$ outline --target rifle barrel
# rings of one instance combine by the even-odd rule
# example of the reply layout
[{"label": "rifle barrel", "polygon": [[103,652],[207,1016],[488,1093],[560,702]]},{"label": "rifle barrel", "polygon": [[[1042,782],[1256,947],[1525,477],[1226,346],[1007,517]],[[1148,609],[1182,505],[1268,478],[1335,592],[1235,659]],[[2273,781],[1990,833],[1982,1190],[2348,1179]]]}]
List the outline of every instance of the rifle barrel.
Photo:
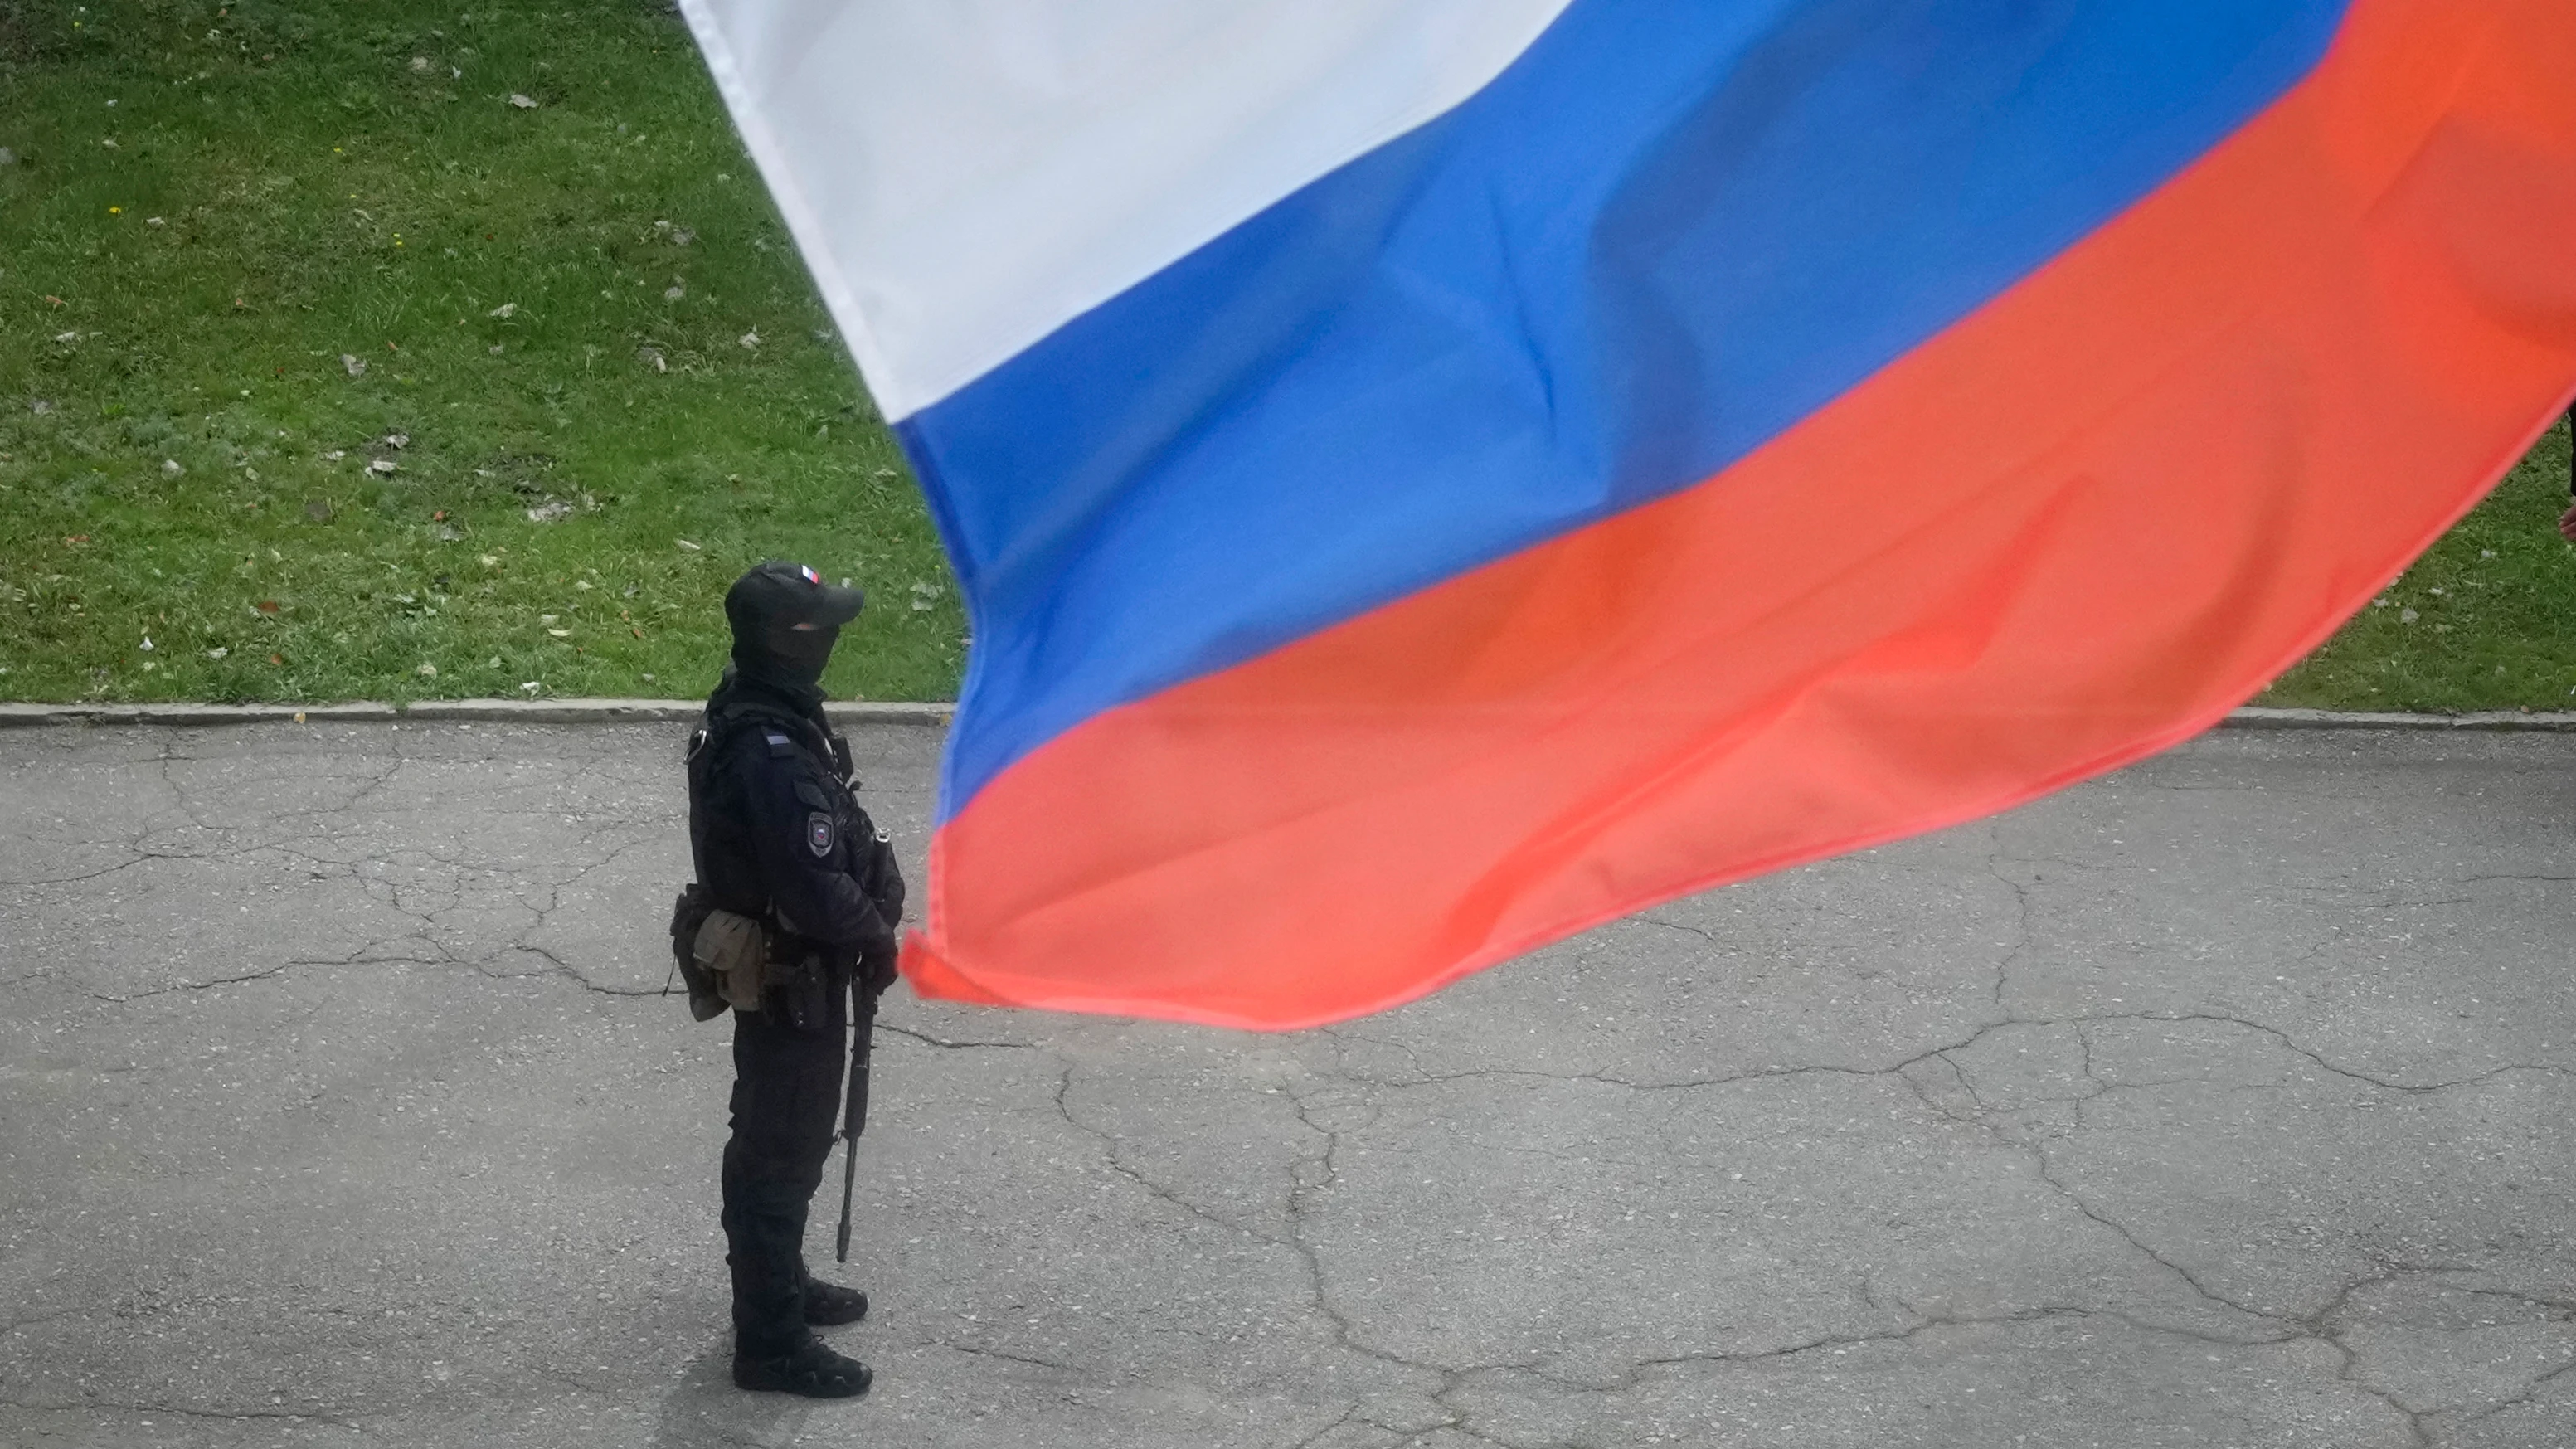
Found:
[{"label": "rifle barrel", "polygon": [[865,1125],[873,1031],[878,1001],[876,995],[853,979],[854,1029],[843,1133],[846,1144],[844,1167],[844,1194],[836,1237],[836,1261],[847,1263],[852,1229],[852,1203],[854,1191],[856,1145]]}]

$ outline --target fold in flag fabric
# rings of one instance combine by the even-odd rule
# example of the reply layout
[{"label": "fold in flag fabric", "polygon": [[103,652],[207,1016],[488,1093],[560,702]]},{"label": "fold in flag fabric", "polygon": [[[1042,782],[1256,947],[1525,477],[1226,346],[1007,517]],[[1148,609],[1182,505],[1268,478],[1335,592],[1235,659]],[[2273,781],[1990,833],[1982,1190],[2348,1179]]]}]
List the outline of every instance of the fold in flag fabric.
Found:
[{"label": "fold in flag fabric", "polygon": [[1378,1010],[1575,931],[1692,890],[1992,813],[2190,737],[2320,642],[2494,483],[2576,391],[2576,4],[2537,0],[682,0],[713,73],[879,403],[922,480],[969,606],[973,648],[943,771],[924,931],[906,943],[905,972],[929,996],[1286,1029]]}]

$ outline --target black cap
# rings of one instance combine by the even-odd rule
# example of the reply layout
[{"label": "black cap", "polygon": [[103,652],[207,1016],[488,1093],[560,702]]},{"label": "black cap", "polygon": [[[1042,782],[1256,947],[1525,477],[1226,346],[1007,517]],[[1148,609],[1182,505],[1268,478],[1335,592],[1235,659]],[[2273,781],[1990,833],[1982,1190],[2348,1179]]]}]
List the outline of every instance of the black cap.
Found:
[{"label": "black cap", "polygon": [[771,626],[803,624],[838,627],[858,616],[865,597],[861,589],[828,585],[814,569],[791,561],[769,560],[754,567],[733,583],[724,600],[728,620],[737,635],[752,636]]}]

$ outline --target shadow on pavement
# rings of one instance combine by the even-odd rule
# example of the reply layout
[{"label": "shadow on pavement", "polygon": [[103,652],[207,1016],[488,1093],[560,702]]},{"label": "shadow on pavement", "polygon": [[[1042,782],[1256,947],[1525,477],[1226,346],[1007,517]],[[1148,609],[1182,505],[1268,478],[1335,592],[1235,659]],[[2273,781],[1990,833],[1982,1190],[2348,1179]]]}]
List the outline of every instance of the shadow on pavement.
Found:
[{"label": "shadow on pavement", "polygon": [[782,1394],[745,1392],[732,1384],[730,1343],[719,1340],[692,1362],[682,1380],[664,1398],[652,1442],[653,1449],[699,1449],[703,1446],[775,1446],[789,1444],[800,1435],[821,1404]]}]

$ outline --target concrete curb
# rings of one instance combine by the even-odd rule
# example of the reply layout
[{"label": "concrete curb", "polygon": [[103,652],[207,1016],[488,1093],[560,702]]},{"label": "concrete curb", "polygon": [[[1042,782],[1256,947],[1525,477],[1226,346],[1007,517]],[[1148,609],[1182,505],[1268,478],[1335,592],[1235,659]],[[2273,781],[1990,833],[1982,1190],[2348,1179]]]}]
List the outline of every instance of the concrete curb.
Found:
[{"label": "concrete curb", "polygon": [[[678,723],[698,717],[703,707],[699,700],[577,699],[551,700],[486,699],[417,701],[406,705],[367,702],[322,705],[185,703],[125,704],[0,703],[0,727],[44,725],[133,725],[204,726],[285,721],[322,722],[487,722],[538,724]],[[2250,729],[2439,730],[2503,732],[2576,732],[2576,712],[2489,711],[2454,715],[2355,712],[2248,707],[2231,712],[2221,727]],[[955,715],[953,702],[832,702],[825,712],[837,723],[946,726]]]},{"label": "concrete curb", "polygon": [[[288,721],[318,723],[431,721],[539,724],[604,724],[678,722],[696,719],[704,710],[701,700],[575,699],[547,700],[471,699],[419,701],[404,705],[369,702],[324,705],[171,703],[111,705],[0,703],[0,727],[48,725],[135,725],[206,726]],[[954,715],[953,703],[835,702],[826,704],[826,714],[839,724],[899,724],[945,726]]]},{"label": "concrete curb", "polygon": [[2221,727],[2257,729],[2438,730],[2502,732],[2576,732],[2576,712],[2485,711],[2450,715],[2360,712],[2246,707],[2232,712],[2223,722]]}]

